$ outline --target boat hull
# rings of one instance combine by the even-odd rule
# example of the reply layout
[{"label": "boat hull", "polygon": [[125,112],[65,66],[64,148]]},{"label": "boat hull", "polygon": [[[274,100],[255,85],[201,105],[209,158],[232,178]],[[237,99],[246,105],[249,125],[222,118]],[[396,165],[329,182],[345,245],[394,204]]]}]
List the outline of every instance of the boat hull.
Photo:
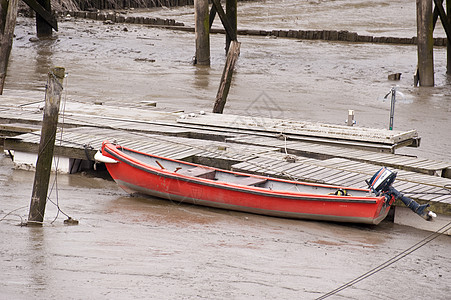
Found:
[{"label": "boat hull", "polygon": [[[103,155],[117,161],[117,163],[106,163],[107,169],[119,186],[129,193],[138,193],[167,199],[172,201],[266,215],[280,217],[302,219],[373,224],[377,224],[386,217],[391,203],[387,203],[385,197],[349,197],[326,194],[313,194],[285,191],[277,191],[255,186],[245,186],[238,184],[218,181],[179,174],[175,171],[155,168],[123,152],[121,148],[105,142],[101,150]],[[341,188],[309,184],[311,188],[327,191],[327,187],[332,191]],[[140,153],[165,163],[174,160]],[[270,179],[276,183],[297,183],[279,179]],[[261,177],[239,173],[233,173],[241,176],[246,175],[256,179]],[[184,165],[196,166],[198,165],[180,162]],[[232,172],[210,168],[219,172]]]}]

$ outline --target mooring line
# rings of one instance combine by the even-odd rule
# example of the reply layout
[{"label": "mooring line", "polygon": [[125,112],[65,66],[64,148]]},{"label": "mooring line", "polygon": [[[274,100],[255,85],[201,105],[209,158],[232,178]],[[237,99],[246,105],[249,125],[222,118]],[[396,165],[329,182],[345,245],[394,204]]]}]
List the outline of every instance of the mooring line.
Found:
[{"label": "mooring line", "polygon": [[436,231],[432,233],[425,238],[393,257],[376,267],[335,289],[315,299],[318,300],[325,299],[331,296],[336,294],[341,291],[352,286],[357,283],[379,272],[400,260],[408,255],[421,248],[443,234],[447,231],[451,229],[451,221]]},{"label": "mooring line", "polygon": [[[27,206],[23,206],[10,211],[11,212],[6,213],[0,220],[0,222],[4,220],[5,220],[8,215],[12,215],[12,213],[18,210],[23,209],[28,207],[28,204]],[[13,214],[18,216],[22,219],[21,220],[23,224],[23,220],[21,216],[17,214]]]},{"label": "mooring line", "polygon": [[[59,198],[58,179],[57,181],[58,176],[59,160],[59,155],[56,159],[54,156],[55,168],[55,176],[54,181],[51,188],[48,197],[47,195],[47,200],[54,204],[57,209],[57,212],[54,218],[50,223],[51,224],[52,224],[56,221],[58,217],[60,212],[64,215],[69,218],[71,218],[69,215],[62,211],[59,205]],[[65,88],[61,87],[64,93],[64,98],[62,108],[62,112],[61,114],[62,118],[60,134],[60,138],[59,142],[61,147],[63,140],[63,136],[65,121],[65,113],[67,98],[67,91],[68,81],[67,72],[65,75],[66,80],[65,81]],[[50,198],[50,197],[55,187],[56,203]]]}]

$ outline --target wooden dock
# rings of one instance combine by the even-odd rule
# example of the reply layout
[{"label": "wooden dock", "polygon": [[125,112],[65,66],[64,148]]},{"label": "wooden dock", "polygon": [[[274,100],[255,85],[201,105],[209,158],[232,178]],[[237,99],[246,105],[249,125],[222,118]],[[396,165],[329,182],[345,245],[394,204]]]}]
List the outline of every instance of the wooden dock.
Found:
[{"label": "wooden dock", "polygon": [[[451,163],[394,154],[397,148],[404,146],[419,146],[420,139],[415,130],[402,132],[296,121],[203,113],[161,112],[153,108],[129,107],[125,110],[113,107],[93,105],[89,109],[69,106],[64,114],[60,116],[61,129],[57,134],[55,155],[66,159],[66,172],[76,172],[82,164],[92,166],[94,154],[105,139],[148,153],[229,169],[258,174],[305,181],[363,188],[367,186],[364,179],[369,179],[382,165],[398,171],[398,175],[394,186],[400,191],[421,203],[430,203],[431,209],[441,214],[451,215]],[[40,137],[38,128],[43,116],[36,106],[25,107],[18,105],[0,108],[0,133],[4,133],[4,149],[14,153],[17,163],[31,164],[29,155],[37,152]],[[20,161],[25,153],[29,160]]]}]

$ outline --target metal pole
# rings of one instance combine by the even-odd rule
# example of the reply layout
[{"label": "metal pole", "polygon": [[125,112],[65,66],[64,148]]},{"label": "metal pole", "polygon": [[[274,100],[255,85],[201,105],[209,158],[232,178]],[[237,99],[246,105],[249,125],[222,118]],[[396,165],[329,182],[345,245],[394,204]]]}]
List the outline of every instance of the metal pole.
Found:
[{"label": "metal pole", "polygon": [[389,130],[393,130],[394,116],[395,105],[396,99],[396,91],[395,87],[392,87],[391,92],[391,102],[390,113]]},{"label": "metal pole", "polygon": [[355,114],[354,116],[354,110],[348,110],[348,113],[347,126],[353,126],[355,123],[354,118]]}]

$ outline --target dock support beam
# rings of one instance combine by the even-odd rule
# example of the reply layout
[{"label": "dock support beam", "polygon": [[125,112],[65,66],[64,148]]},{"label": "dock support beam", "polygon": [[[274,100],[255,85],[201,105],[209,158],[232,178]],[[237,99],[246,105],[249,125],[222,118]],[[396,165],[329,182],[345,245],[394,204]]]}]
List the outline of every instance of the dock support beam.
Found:
[{"label": "dock support beam", "polygon": [[194,0],[195,10],[195,33],[196,47],[195,64],[200,65],[210,65],[210,41],[209,36],[210,20],[209,13],[208,0]]},{"label": "dock support beam", "polygon": [[[450,40],[451,36],[446,36],[448,37],[447,42],[447,74],[450,75],[451,75],[451,44]],[[448,24],[451,24],[451,0],[446,0],[446,10],[447,20]]]},{"label": "dock support beam", "polygon": [[[36,15],[36,25],[37,35],[38,37],[42,37],[51,36],[52,34],[52,27],[47,21],[47,20],[38,13]],[[51,4],[50,0],[37,0],[37,1],[42,7],[45,11],[50,12],[51,12]]]},{"label": "dock support beam", "polygon": [[18,4],[18,0],[0,0],[0,95],[2,95],[6,76],[7,68],[8,63],[13,41],[14,31],[16,21]]},{"label": "dock support beam", "polygon": [[63,88],[62,84],[65,74],[65,68],[56,67],[51,70],[48,75],[48,80],[46,92],[44,112],[38,156],[36,164],[36,169],[30,206],[28,221],[28,225],[38,225],[42,224],[44,217],[46,202],[54,149],[58,119],[61,96]]},{"label": "dock support beam", "polygon": [[433,53],[433,23],[432,0],[416,0],[417,14],[417,30],[418,68],[418,81],[420,86],[434,86],[434,76]]},{"label": "dock support beam", "polygon": [[[230,28],[233,32],[236,37],[237,31],[237,0],[226,0],[226,17],[231,28]],[[233,40],[230,35],[226,35],[226,52],[227,54],[232,40]]]}]

